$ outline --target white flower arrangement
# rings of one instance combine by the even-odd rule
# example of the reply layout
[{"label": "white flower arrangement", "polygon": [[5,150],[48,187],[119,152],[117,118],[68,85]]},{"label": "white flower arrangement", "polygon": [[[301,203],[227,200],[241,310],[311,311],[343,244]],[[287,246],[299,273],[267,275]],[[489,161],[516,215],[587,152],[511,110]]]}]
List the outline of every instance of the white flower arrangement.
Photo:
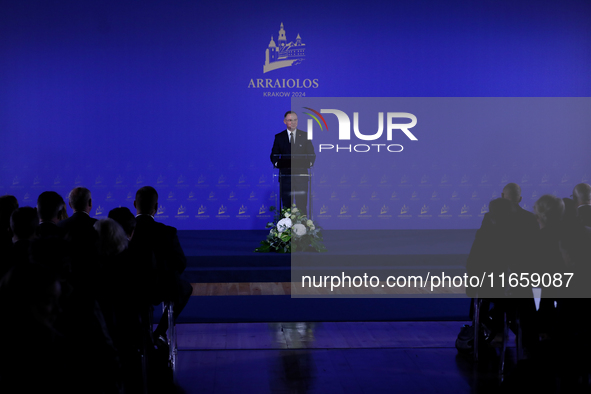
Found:
[{"label": "white flower arrangement", "polygon": [[[255,252],[270,252],[289,253],[299,251],[307,251],[314,250],[320,252],[325,252],[326,250],[323,243],[323,239],[320,227],[316,226],[314,222],[301,213],[299,209],[295,207],[289,208],[285,208],[281,210],[273,222],[269,222],[266,227],[271,229],[265,241],[261,241],[261,247],[255,249]],[[274,211],[276,207],[270,207],[270,211]]]},{"label": "white flower arrangement", "polygon": [[292,232],[295,236],[300,237],[305,235],[307,231],[305,225],[299,223],[292,226]]},{"label": "white flower arrangement", "polygon": [[292,227],[292,222],[290,218],[283,218],[278,222],[276,227],[279,233],[282,233],[288,229]]}]

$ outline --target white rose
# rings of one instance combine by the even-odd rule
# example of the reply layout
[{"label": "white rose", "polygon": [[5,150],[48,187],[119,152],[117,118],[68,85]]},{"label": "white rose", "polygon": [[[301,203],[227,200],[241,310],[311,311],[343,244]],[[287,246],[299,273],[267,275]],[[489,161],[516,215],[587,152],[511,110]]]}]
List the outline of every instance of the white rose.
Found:
[{"label": "white rose", "polygon": [[291,219],[287,218],[283,218],[285,219],[282,219],[278,222],[277,227],[278,232],[281,233],[288,229],[292,227],[292,223]]},{"label": "white rose", "polygon": [[313,231],[314,229],[315,231],[315,226],[312,224],[313,225],[309,226],[311,228],[309,229]]},{"label": "white rose", "polygon": [[313,227],[314,225],[312,220],[307,220],[306,225],[309,227]]},{"label": "white rose", "polygon": [[299,212],[298,208],[292,208],[291,212],[293,213],[291,214],[297,214]]},{"label": "white rose", "polygon": [[305,226],[302,224],[294,224],[292,228],[292,232],[297,236],[301,236],[305,235],[307,231],[306,230]]},{"label": "white rose", "polygon": [[291,220],[295,220],[296,219],[296,215],[291,214],[293,215],[291,215]]},{"label": "white rose", "polygon": [[285,218],[289,218],[290,216],[290,215],[287,211],[284,215]]}]

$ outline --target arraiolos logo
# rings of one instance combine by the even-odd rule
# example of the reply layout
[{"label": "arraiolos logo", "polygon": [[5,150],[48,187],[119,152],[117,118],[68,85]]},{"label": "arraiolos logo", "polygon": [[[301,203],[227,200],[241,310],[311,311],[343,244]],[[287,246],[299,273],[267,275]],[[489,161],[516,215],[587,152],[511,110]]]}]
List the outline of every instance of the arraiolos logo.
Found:
[{"label": "arraiolos logo", "polygon": [[[336,115],[339,125],[338,138],[341,141],[351,140],[351,122],[349,117],[345,112],[335,109],[320,109],[320,112],[308,107],[302,107],[313,113],[303,112],[313,118],[307,120],[307,139],[313,140],[313,120],[315,120],[321,130],[328,130],[328,126],[326,121],[322,114],[332,114]],[[417,117],[411,113],[401,112],[388,112],[386,116],[387,120],[386,131],[386,136],[388,141],[392,140],[394,130],[402,131],[411,141],[419,140],[408,130],[417,124]],[[384,129],[384,112],[378,112],[378,130],[373,134],[362,134],[359,128],[359,112],[353,112],[353,131],[355,136],[359,139],[365,141],[373,141],[377,140],[382,136]],[[379,153],[382,146],[389,152],[402,152],[403,146],[399,144],[363,144],[340,146],[336,144],[336,152],[342,151],[369,152],[374,146]],[[335,149],[335,145],[331,144],[320,144],[319,151]],[[401,118],[410,119],[410,123],[394,123],[394,119]]]},{"label": "arraiolos logo", "polygon": [[297,35],[295,43],[292,41],[287,44],[286,33],[282,22],[281,24],[278,39],[278,43],[276,44],[272,36],[268,47],[265,53],[265,62],[263,70],[263,74],[277,69],[300,64],[305,58],[305,47],[299,34]]},{"label": "arraiolos logo", "polygon": [[[279,69],[301,64],[305,59],[305,54],[306,44],[303,44],[299,33],[294,41],[287,42],[286,33],[284,29],[283,23],[281,23],[277,43],[276,43],[272,35],[269,45],[265,51],[265,61],[263,67],[263,74]],[[248,89],[315,89],[319,87],[319,82],[317,78],[250,78],[248,85]],[[306,97],[306,91],[270,91],[263,91],[263,97]]]}]

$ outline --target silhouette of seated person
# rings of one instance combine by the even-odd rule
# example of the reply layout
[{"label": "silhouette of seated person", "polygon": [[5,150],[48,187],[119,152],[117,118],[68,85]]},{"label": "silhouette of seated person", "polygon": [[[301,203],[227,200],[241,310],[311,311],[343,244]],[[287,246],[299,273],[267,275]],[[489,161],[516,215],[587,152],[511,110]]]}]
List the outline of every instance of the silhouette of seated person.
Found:
[{"label": "silhouette of seated person", "polygon": [[[179,277],[186,267],[186,258],[178,239],[176,228],[159,223],[153,220],[158,208],[158,192],[152,187],[146,186],[139,189],[136,194],[134,205],[137,211],[136,226],[130,244],[130,248],[133,252],[143,256],[139,259],[147,263],[143,270],[148,272],[146,276],[155,277],[156,280],[151,292],[152,299],[154,304],[166,301],[174,302],[173,317],[176,319],[190,298],[192,291],[192,285]],[[168,327],[167,310],[162,316],[154,333],[154,337],[159,344],[164,344]]]},{"label": "silhouette of seated person", "polygon": [[[6,259],[6,263],[13,265],[29,263],[30,247],[31,242],[35,236],[35,232],[39,222],[36,209],[31,207],[22,207],[15,210],[10,217],[10,222],[11,230],[13,235],[12,240],[13,243],[9,258]],[[2,272],[0,272],[0,276],[2,276]]]},{"label": "silhouette of seated person", "polygon": [[572,272],[573,276],[570,281],[568,287],[564,286],[562,288],[561,298],[583,297],[588,298],[591,296],[588,286],[588,280],[590,276],[591,263],[591,227],[585,225],[581,219],[577,215],[577,203],[572,199],[562,198],[565,209],[560,231],[560,247],[564,263],[564,272]]},{"label": "silhouette of seated person", "polygon": [[136,225],[136,221],[135,217],[127,207],[120,207],[112,209],[109,213],[108,217],[114,220],[121,226],[125,233],[128,240],[131,241]]},{"label": "silhouette of seated person", "polygon": [[99,236],[98,246],[101,269],[99,294],[98,299],[109,333],[118,352],[122,366],[124,386],[126,392],[141,392],[142,383],[141,354],[147,353],[143,343],[150,343],[151,329],[148,318],[150,305],[143,294],[145,284],[138,276],[137,267],[128,247],[128,239],[122,227],[114,219],[108,218],[96,221],[94,226]]},{"label": "silhouette of seated person", "polygon": [[[522,319],[525,324],[527,335],[535,342],[529,347],[533,358],[543,357],[543,347],[539,340],[543,340],[553,335],[557,316],[554,303],[560,289],[553,286],[551,282],[545,281],[549,286],[543,284],[543,277],[553,278],[555,272],[564,272],[564,262],[560,246],[561,230],[561,224],[564,212],[564,201],[552,195],[543,195],[534,203],[534,211],[541,230],[536,233],[532,250],[533,252],[528,264],[521,272],[528,273],[530,278],[534,280],[534,273],[539,275],[540,281],[538,286],[542,292],[538,311],[533,314],[529,314]],[[531,291],[531,286],[524,289]]]},{"label": "silhouette of seated person", "polygon": [[54,270],[60,275],[62,279],[70,279],[71,273],[70,244],[64,240],[65,233],[57,224],[63,214],[65,207],[65,203],[62,197],[57,193],[53,191],[45,191],[38,196],[37,203],[37,212],[39,220],[39,224],[36,230],[36,236],[31,245],[31,259]]},{"label": "silhouette of seated person", "polygon": [[0,356],[1,391],[9,393],[15,392],[90,393],[111,393],[119,392],[118,376],[119,372],[115,354],[105,352],[103,348],[95,346],[95,341],[92,330],[88,329],[76,335],[71,334],[80,327],[64,330],[59,323],[63,316],[63,303],[64,297],[63,282],[53,270],[36,263],[14,266],[0,282],[0,307],[11,319],[10,323],[0,325],[0,335],[9,339],[3,346]]},{"label": "silhouette of seated person", "polygon": [[65,203],[59,194],[50,191],[41,193],[38,198],[37,209],[40,223],[37,229],[38,238],[31,243],[30,256],[32,262],[43,265],[57,274],[60,279],[62,287],[61,307],[63,312],[55,322],[55,327],[64,335],[81,344],[78,356],[82,360],[88,354],[94,354],[95,358],[100,361],[100,366],[92,371],[88,369],[81,375],[87,377],[91,381],[96,378],[95,372],[99,372],[112,377],[118,377],[119,365],[116,351],[113,345],[97,300],[96,265],[94,261],[79,259],[80,255],[72,253],[71,243],[64,239],[65,231],[57,225],[64,211]]},{"label": "silhouette of seated person", "polygon": [[[477,289],[467,288],[467,294],[472,297],[477,296],[483,299],[481,307],[481,321],[487,327],[491,341],[495,334],[501,332],[503,321],[503,313],[507,312],[509,319],[514,323],[518,307],[521,314],[531,314],[535,309],[531,290],[512,289],[507,286],[508,274],[522,272],[531,259],[534,238],[538,228],[535,216],[530,212],[524,210],[518,204],[521,200],[521,191],[518,185],[510,182],[503,190],[502,197],[491,201],[489,205],[489,212],[485,215],[480,229],[478,230],[467,261],[467,275],[481,277],[485,274],[485,283]],[[505,287],[501,287],[501,279],[499,275],[505,275]],[[489,277],[492,273],[493,281],[492,286]],[[525,298],[518,301],[511,298]],[[490,305],[495,305],[491,310]]]},{"label": "silhouette of seated person", "polygon": [[576,214],[578,219],[584,226],[591,227],[591,185],[584,183],[580,183],[575,186],[573,190],[572,198],[576,208],[577,214]]},{"label": "silhouette of seated person", "polygon": [[[141,308],[154,302],[160,302],[154,294],[160,292],[153,289],[159,285],[158,273],[155,268],[157,264],[152,250],[140,250],[131,243],[132,238],[134,234],[136,225],[136,218],[127,207],[119,207],[110,211],[108,217],[119,225],[127,242],[126,249],[119,255],[123,264],[109,264],[106,271],[116,273],[119,278],[119,283],[123,286],[127,281],[127,286],[122,290],[127,292],[129,299],[133,298],[135,302],[139,303]],[[101,255],[105,254],[103,249]],[[105,241],[101,241],[101,245]]]},{"label": "silhouette of seated person", "polygon": [[47,191],[39,194],[37,201],[37,211],[39,219],[39,225],[37,229],[37,236],[40,238],[56,238],[63,239],[65,234],[63,230],[56,225],[60,220],[60,215],[65,208],[65,203],[62,197],[57,193],[53,191]]},{"label": "silhouette of seated person", "polygon": [[11,214],[19,207],[16,197],[9,195],[0,196],[0,255],[4,254],[12,248],[12,237],[13,235],[10,226],[10,220]]},{"label": "silhouette of seated person", "polygon": [[[535,215],[525,210],[518,205],[522,200],[520,187],[514,183],[509,183],[503,188],[502,197],[489,202],[489,212],[485,214],[480,229],[478,230],[467,261],[467,271],[469,275],[475,275],[494,272],[495,275],[509,272],[520,272],[531,258],[531,249],[535,235],[539,228]],[[490,295],[497,296],[506,296],[500,286],[494,286],[488,289],[484,287],[485,291],[478,289],[480,298]],[[474,293],[475,289],[469,288],[469,295]]]},{"label": "silhouette of seated person", "polygon": [[97,298],[96,289],[89,288],[88,284],[72,271],[67,241],[55,238],[41,238],[34,240],[31,244],[31,252],[30,256],[32,264],[39,264],[48,268],[58,276],[62,289],[62,294],[60,298],[61,313],[56,320],[54,326],[57,330],[75,344],[73,351],[78,362],[87,366],[78,372],[81,380],[96,385],[97,390],[104,385],[118,384],[120,377],[120,366],[117,353],[110,336],[101,310]]},{"label": "silhouette of seated person", "polygon": [[37,264],[24,264],[13,267],[0,281],[0,307],[6,320],[0,326],[0,335],[5,338],[0,355],[0,391],[4,393],[61,392],[75,392],[71,374],[79,361],[74,359],[70,345],[61,333],[56,330],[54,323],[60,311],[59,301],[61,294],[61,286],[57,276],[49,269]]},{"label": "silhouette of seated person", "polygon": [[73,212],[71,216],[63,220],[59,221],[58,225],[63,231],[66,238],[81,252],[87,251],[91,252],[97,240],[97,235],[93,226],[97,219],[91,217],[90,213],[92,209],[92,203],[91,192],[87,188],[81,187],[75,187],[69,194],[68,199],[68,203]]},{"label": "silhouette of seated person", "polygon": [[[591,365],[587,356],[591,350],[591,342],[588,337],[587,312],[591,306],[589,279],[591,278],[591,227],[585,226],[577,215],[578,204],[573,199],[563,198],[565,209],[562,225],[560,240],[560,246],[565,266],[563,272],[573,273],[570,283],[566,286],[567,277],[563,276],[564,284],[560,289],[560,297],[556,299],[556,320],[553,328],[555,347],[559,350],[558,357],[562,361],[558,366],[565,380],[565,384],[571,384],[576,381],[582,376],[588,376],[591,371]],[[574,386],[570,392],[576,392]]]}]

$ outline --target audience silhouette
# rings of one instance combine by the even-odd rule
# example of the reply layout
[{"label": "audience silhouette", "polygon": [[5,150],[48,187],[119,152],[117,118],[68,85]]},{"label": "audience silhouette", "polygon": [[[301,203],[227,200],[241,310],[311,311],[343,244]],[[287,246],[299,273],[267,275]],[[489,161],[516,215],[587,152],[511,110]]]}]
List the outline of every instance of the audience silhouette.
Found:
[{"label": "audience silhouette", "polygon": [[[0,305],[12,323],[0,325],[0,333],[11,342],[0,352],[0,389],[2,393],[49,391],[69,393],[118,393],[171,392],[175,391],[167,355],[156,348],[166,343],[166,324],[160,324],[156,332],[152,332],[152,306],[165,301],[173,301],[175,318],[179,314],[193,291],[191,285],[179,278],[187,263],[174,228],[157,223],[150,216],[143,218],[145,201],[158,197],[153,188],[141,188],[136,197],[139,227],[136,233],[136,219],[128,208],[116,208],[108,215],[113,218],[97,220],[91,217],[92,200],[90,190],[77,186],[69,194],[68,201],[73,213],[68,218],[65,200],[53,190],[39,194],[36,208],[20,207],[13,196],[0,196],[0,246],[3,257],[0,266]],[[35,364],[28,368],[33,353]]]},{"label": "audience silhouette", "polygon": [[[3,393],[47,391],[101,393],[169,392],[173,389],[165,356],[167,323],[166,312],[153,332],[151,317],[153,306],[163,302],[172,302],[175,320],[182,311],[192,293],[191,284],[181,278],[187,262],[175,229],[153,220],[158,208],[158,192],[147,185],[137,191],[134,205],[137,215],[124,207],[113,209],[107,219],[96,220],[90,216],[92,204],[91,191],[82,187],[73,188],[67,201],[73,213],[68,219],[65,200],[57,192],[45,191],[38,196],[36,207],[19,207],[15,196],[0,197],[0,306],[9,319],[0,324],[0,336],[9,339],[0,353],[0,388]],[[569,392],[586,387],[584,378],[591,374],[591,362],[581,362],[591,350],[591,342],[587,337],[585,311],[590,307],[587,281],[591,274],[591,187],[584,182],[575,186],[571,198],[562,199],[545,194],[535,202],[533,214],[521,208],[521,189],[516,183],[510,183],[503,188],[502,197],[492,201],[477,233],[467,263],[467,275],[536,273],[551,276],[572,272],[574,276],[569,288],[556,282],[543,286],[539,310],[534,305],[532,288],[493,288],[467,289],[468,295],[484,299],[481,317],[492,338],[500,329],[505,311],[513,326],[519,316],[527,356],[503,386],[509,392],[532,379],[543,370]],[[31,367],[36,377],[31,380]],[[31,354],[36,355],[31,366]]]}]

